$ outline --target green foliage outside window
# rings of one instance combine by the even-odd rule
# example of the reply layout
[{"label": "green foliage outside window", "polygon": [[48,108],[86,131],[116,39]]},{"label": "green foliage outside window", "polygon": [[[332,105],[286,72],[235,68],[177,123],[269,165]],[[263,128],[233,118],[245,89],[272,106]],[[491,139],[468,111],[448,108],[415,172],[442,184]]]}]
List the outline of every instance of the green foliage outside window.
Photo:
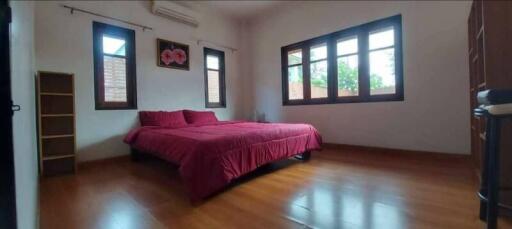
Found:
[{"label": "green foliage outside window", "polygon": [[[349,67],[345,62],[340,61],[338,64],[338,89],[346,90],[354,92],[358,90],[358,69]],[[370,75],[370,80],[371,90],[376,89],[384,87],[382,77],[375,74]],[[326,88],[328,84],[327,82],[328,80],[326,74],[322,74],[319,78],[311,79],[311,84],[316,87],[321,87]],[[303,83],[302,72],[298,72],[297,77],[291,77],[289,82]],[[296,62],[301,62],[300,58],[295,56],[290,56],[291,59],[295,59]]]},{"label": "green foliage outside window", "polygon": [[[338,89],[353,91],[354,92],[358,90],[358,68],[350,68],[347,64],[343,62],[338,62]],[[370,81],[371,89],[375,89],[384,87],[382,77],[375,74],[370,75]],[[323,74],[320,78],[312,80],[311,82],[313,86],[318,87],[322,87],[326,88],[328,84],[327,83],[327,75]]]}]

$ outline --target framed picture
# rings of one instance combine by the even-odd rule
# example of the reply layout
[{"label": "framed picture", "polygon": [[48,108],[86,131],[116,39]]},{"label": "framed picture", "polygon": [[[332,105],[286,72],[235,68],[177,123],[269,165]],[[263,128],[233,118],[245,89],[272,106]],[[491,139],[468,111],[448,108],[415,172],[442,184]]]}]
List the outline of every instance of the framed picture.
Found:
[{"label": "framed picture", "polygon": [[161,39],[157,39],[157,65],[161,67],[173,68],[174,69],[189,70],[189,47],[188,45],[166,40]]}]

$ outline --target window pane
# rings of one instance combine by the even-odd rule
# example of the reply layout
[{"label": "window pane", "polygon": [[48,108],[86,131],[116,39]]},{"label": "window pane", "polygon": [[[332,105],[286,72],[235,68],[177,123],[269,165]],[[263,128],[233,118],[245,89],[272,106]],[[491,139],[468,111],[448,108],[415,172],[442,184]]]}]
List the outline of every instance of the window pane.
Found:
[{"label": "window pane", "polygon": [[104,90],[105,102],[127,102],[126,74],[126,59],[122,58],[107,56],[105,54],[104,58]]},{"label": "window pane", "polygon": [[310,65],[311,73],[310,77],[311,83],[311,98],[326,98],[328,89],[327,88],[328,83],[327,74],[327,61],[325,60],[326,61],[321,61],[314,63]]},{"label": "window pane", "polygon": [[358,96],[358,88],[359,84],[358,79],[358,54],[355,55],[346,56],[342,57],[339,57],[337,61],[338,85],[338,97],[349,96]]},{"label": "window pane", "polygon": [[217,71],[208,70],[208,102],[213,103],[219,103],[220,101],[220,95],[219,72]]},{"label": "window pane", "polygon": [[337,46],[337,54],[338,56],[343,55],[357,53],[358,51],[358,42],[357,38],[351,38],[347,39],[338,41]]},{"label": "window pane", "polygon": [[298,64],[302,63],[302,52],[299,48],[299,50],[295,50],[291,51],[288,52],[288,65],[291,65]]},{"label": "window pane", "polygon": [[381,29],[376,31],[370,32],[369,39],[369,49],[371,50],[380,48],[384,47],[388,47],[394,45],[394,31],[393,27],[387,27],[389,28]]},{"label": "window pane", "polygon": [[299,99],[303,99],[303,74],[302,67],[300,64],[299,66],[289,67],[288,70],[288,93],[289,93],[288,97],[290,100]]},{"label": "window pane", "polygon": [[394,48],[385,49],[376,51],[371,51],[369,55],[370,61],[370,95],[387,94],[393,94],[396,92],[395,87],[396,84],[395,79],[395,63]]},{"label": "window pane", "polygon": [[126,52],[126,44],[125,40],[117,38],[109,37],[104,35],[103,38],[103,53],[107,54],[111,54],[125,56]]},{"label": "window pane", "polygon": [[219,68],[219,58],[215,56],[213,56],[207,55],[207,68],[211,69],[215,69],[218,70]]},{"label": "window pane", "polygon": [[310,60],[313,61],[327,58],[327,48],[326,44],[321,44],[313,46],[312,46],[310,50]]}]

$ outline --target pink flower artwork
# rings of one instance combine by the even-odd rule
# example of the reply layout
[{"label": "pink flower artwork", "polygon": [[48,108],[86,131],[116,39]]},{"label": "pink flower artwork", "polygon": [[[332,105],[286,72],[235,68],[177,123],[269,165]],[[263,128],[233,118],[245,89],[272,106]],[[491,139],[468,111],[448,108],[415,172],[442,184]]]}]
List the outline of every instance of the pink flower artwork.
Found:
[{"label": "pink flower artwork", "polygon": [[181,65],[185,63],[187,59],[187,56],[185,51],[181,49],[174,49],[172,52],[173,60],[177,63]]},{"label": "pink flower artwork", "polygon": [[173,62],[175,61],[174,54],[173,54],[174,52],[168,49],[165,49],[161,54],[161,60],[164,64],[168,65]]},{"label": "pink flower artwork", "polygon": [[189,70],[190,66],[189,59],[189,47],[188,45],[166,40],[161,39],[157,39],[157,52],[156,54],[157,66],[175,69],[185,70]]}]

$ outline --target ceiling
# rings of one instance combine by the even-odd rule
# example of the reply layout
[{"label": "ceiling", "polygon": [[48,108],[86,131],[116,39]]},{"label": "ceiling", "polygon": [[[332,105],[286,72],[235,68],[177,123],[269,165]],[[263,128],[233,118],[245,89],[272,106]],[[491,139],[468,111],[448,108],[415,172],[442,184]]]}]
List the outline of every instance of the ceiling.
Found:
[{"label": "ceiling", "polygon": [[233,17],[241,19],[244,18],[250,18],[254,17],[279,5],[283,4],[283,1],[236,1],[230,0],[232,1],[197,1],[197,3],[201,4],[214,10],[220,11],[220,13]]}]

